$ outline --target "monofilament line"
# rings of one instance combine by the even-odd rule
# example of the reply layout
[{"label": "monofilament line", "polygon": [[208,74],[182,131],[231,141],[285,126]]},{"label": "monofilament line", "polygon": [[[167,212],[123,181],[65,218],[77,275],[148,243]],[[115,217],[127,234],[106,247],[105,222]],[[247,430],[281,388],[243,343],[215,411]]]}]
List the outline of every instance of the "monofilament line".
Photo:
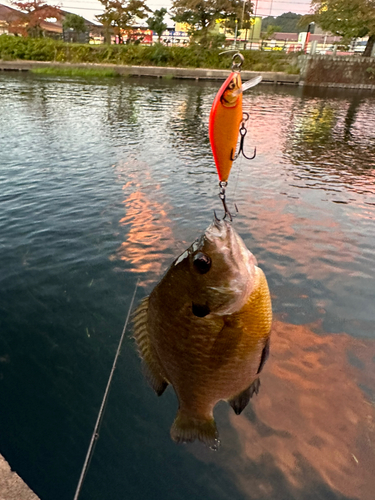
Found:
[{"label": "monofilament line", "polygon": [[78,499],[82,486],[85,476],[87,472],[92,455],[95,442],[99,436],[98,433],[109,392],[113,376],[116,366],[127,327],[130,317],[131,312],[139,283],[139,278],[138,278],[133,294],[123,329],[122,333],[114,360],[105,391],[94,429],[89,446],[85,460],[74,497],[74,500]]}]

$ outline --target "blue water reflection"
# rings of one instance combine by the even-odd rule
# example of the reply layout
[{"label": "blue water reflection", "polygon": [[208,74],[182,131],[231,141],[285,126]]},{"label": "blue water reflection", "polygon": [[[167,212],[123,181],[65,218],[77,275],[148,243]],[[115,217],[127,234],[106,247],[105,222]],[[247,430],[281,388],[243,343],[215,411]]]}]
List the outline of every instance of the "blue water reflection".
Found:
[{"label": "blue water reflection", "polygon": [[[81,499],[161,498],[166,499],[351,499],[372,500],[375,487],[375,339],[374,326],[375,223],[375,95],[358,92],[259,86],[244,98],[244,108],[252,116],[245,148],[258,147],[256,160],[235,162],[227,195],[241,209],[235,225],[268,277],[276,318],[270,359],[263,373],[261,393],[239,418],[222,402],[215,413],[223,444],[215,454],[197,444],[180,447],[171,442],[168,433],[178,405],[171,389],[158,399],[143,380],[133,343],[128,337],[121,355],[96,449],[82,492]],[[217,180],[207,135],[208,114],[219,83],[128,79],[117,82],[44,78],[27,75],[0,75],[0,452],[42,499],[69,500],[74,492],[137,277],[142,279],[138,299],[147,294],[174,257],[188,246],[211,221],[213,208],[220,209]]]}]

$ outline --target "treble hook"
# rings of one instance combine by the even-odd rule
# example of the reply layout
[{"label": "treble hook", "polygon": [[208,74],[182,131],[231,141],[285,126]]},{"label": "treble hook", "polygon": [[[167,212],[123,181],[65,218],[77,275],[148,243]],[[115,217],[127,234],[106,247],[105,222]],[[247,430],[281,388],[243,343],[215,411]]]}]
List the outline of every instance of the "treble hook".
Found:
[{"label": "treble hook", "polygon": [[243,118],[241,122],[241,126],[239,132],[241,136],[238,152],[233,156],[233,148],[231,151],[231,161],[235,161],[239,156],[241,152],[246,159],[250,160],[254,159],[256,156],[256,148],[255,146],[253,156],[249,157],[245,154],[244,149],[244,145],[245,137],[247,133],[247,130],[245,126],[246,121],[249,119],[249,113],[245,112],[243,114]]},{"label": "treble hook", "polygon": [[[228,216],[229,220],[232,221],[234,216],[230,213],[226,203],[225,189],[227,186],[227,182],[221,180],[219,184],[220,188],[219,196],[223,204],[224,210],[224,216],[222,220],[223,220]],[[215,209],[214,212],[214,216],[216,221],[218,222],[221,220],[217,217]],[[236,211],[238,213],[238,209],[236,204],[234,204]]]}]

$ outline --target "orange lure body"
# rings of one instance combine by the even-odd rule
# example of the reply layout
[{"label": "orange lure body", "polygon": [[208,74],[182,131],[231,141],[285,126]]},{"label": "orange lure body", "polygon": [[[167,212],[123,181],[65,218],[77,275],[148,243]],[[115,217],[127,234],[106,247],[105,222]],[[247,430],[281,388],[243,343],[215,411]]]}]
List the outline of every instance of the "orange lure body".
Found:
[{"label": "orange lure body", "polygon": [[209,137],[214,158],[220,181],[227,182],[233,162],[232,158],[235,156],[240,124],[242,120],[242,93],[240,90],[242,85],[240,73],[235,71],[231,73],[221,87],[216,96],[212,106],[209,121]]}]

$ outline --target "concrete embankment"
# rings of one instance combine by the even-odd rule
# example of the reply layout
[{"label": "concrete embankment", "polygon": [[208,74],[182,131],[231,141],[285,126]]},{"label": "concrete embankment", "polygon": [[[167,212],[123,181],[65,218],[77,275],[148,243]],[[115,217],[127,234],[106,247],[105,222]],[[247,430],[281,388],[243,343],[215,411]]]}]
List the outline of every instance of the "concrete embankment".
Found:
[{"label": "concrete embankment", "polygon": [[301,84],[307,86],[330,87],[353,89],[362,89],[375,91],[375,57],[349,56],[318,55],[303,55],[298,57],[297,65],[301,68]]},{"label": "concrete embankment", "polygon": [[[225,80],[228,75],[228,70],[222,70],[198,68],[160,67],[152,66],[130,66],[111,64],[66,63],[35,61],[25,61],[21,60],[11,61],[0,61],[0,70],[5,71],[28,71],[38,68],[72,68],[112,70],[121,75],[136,76],[159,77],[165,77],[181,79],[210,80]],[[300,75],[291,75],[280,72],[264,72],[242,71],[243,81],[262,74],[263,83],[299,85]]]},{"label": "concrete embankment", "polygon": [[12,472],[8,464],[0,454],[0,500],[40,500],[15,472]]}]

